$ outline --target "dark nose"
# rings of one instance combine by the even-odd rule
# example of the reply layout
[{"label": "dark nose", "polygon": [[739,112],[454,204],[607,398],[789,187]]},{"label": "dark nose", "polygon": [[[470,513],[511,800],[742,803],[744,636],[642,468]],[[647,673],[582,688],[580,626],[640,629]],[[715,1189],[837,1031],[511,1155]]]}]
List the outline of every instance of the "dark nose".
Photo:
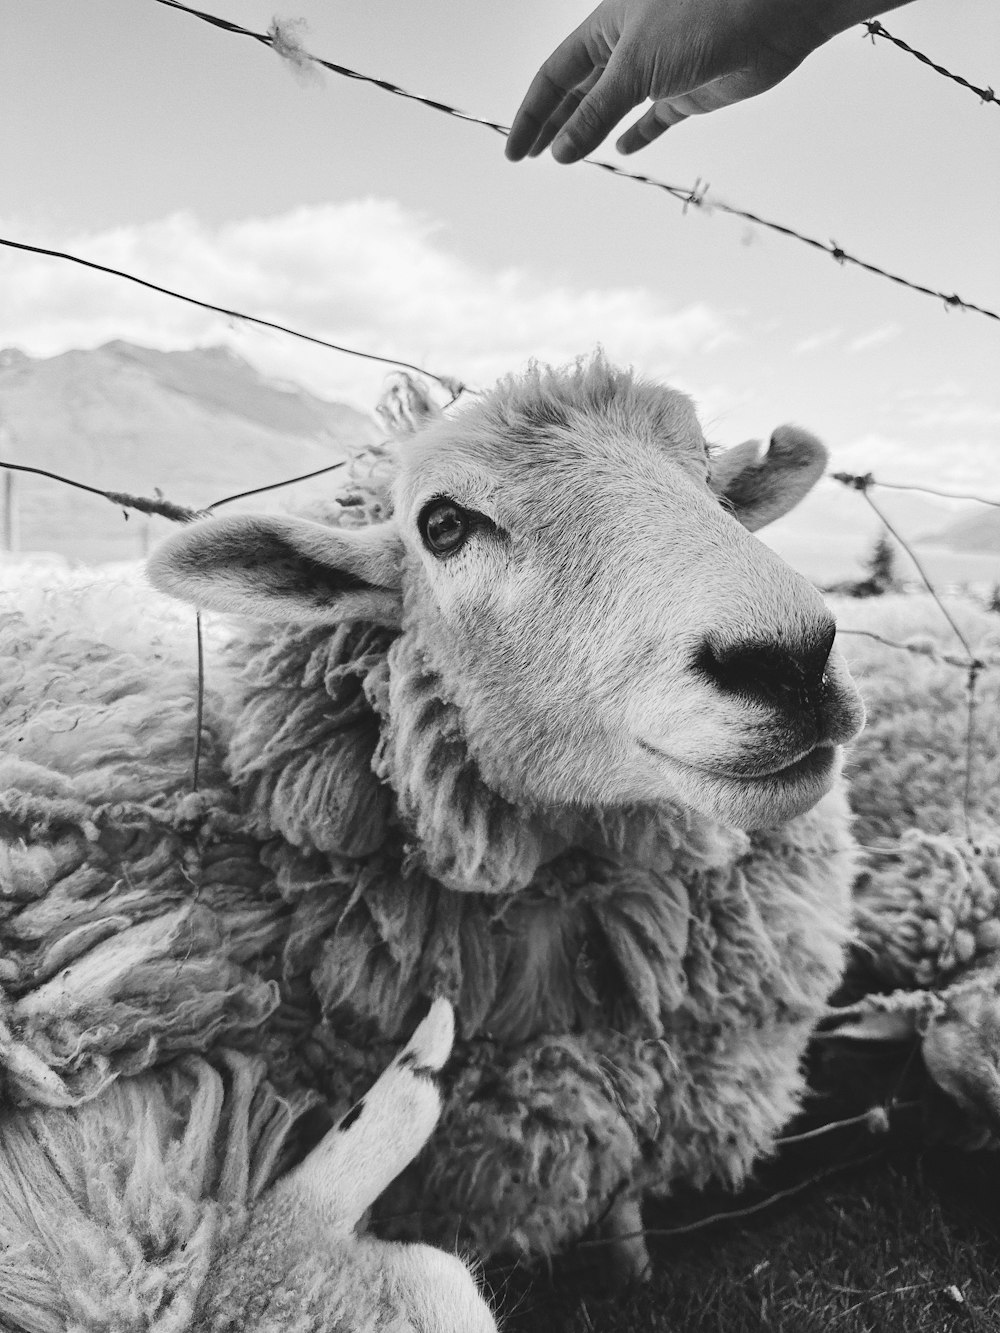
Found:
[{"label": "dark nose", "polygon": [[795,645],[763,640],[747,641],[726,647],[707,638],[696,655],[695,666],[722,691],[743,696],[749,700],[786,709],[814,710],[822,700],[825,691],[824,672],[834,641],[836,630],[832,621],[807,640]]}]

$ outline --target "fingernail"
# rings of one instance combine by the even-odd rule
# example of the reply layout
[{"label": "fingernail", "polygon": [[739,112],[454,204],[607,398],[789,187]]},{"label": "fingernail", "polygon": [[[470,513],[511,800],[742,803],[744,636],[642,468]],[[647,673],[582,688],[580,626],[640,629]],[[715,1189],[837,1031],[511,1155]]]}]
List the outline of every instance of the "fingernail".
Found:
[{"label": "fingernail", "polygon": [[576,153],[574,145],[570,137],[564,134],[560,134],[554,140],[551,150],[553,158],[560,163],[570,163],[576,160]]}]

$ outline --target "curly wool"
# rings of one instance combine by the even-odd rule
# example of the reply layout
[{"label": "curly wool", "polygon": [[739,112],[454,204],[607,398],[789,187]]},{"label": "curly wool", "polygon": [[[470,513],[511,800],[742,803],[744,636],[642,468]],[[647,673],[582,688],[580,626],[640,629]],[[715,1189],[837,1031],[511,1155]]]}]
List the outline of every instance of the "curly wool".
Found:
[{"label": "curly wool", "polygon": [[[886,596],[873,603],[844,602],[837,606],[843,650],[865,694],[868,722],[848,757],[849,791],[865,865],[854,888],[859,946],[852,952],[848,983],[856,993],[872,984],[921,988],[945,981],[964,968],[1000,950],[1000,629],[995,618],[961,603],[950,609],[984,667],[977,677],[970,731],[968,672],[946,659],[956,651],[955,635],[931,598]],[[906,652],[867,636],[873,630],[884,639],[909,644],[920,652]]]},{"label": "curly wool", "polygon": [[210,1061],[191,1056],[156,1074],[121,1080],[79,1108],[0,1114],[0,1324],[11,1333],[62,1333],[67,1327],[99,1333],[178,1333],[191,1327],[208,1271],[224,1266],[226,1251],[242,1239],[256,1201],[286,1164],[292,1125],[307,1103],[281,1100],[264,1081],[264,1061],[222,1052]]},{"label": "curly wool", "polygon": [[926,833],[916,828],[905,831],[894,850],[869,852],[867,859],[871,868],[859,875],[855,896],[855,918],[859,941],[858,966],[866,969],[871,981],[924,988],[944,982],[978,959],[1000,954],[1000,842],[972,844],[953,835]]},{"label": "curly wool", "polygon": [[[838,608],[841,628],[862,630],[861,636],[842,636],[843,648],[865,692],[870,721],[850,755],[851,798],[863,843],[863,867],[855,886],[855,930],[844,980],[824,1025],[831,1070],[837,1068],[837,1043],[891,1043],[910,1053],[918,1046],[936,1098],[930,1120],[947,1138],[969,1148],[1000,1142],[1000,1027],[997,998],[1000,975],[1000,706],[1000,630],[995,619],[967,605],[950,606],[983,666],[977,678],[970,741],[968,679],[951,629],[930,597],[882,597],[877,604],[844,603]],[[868,636],[871,632],[917,650],[908,654]],[[948,1095],[947,1114],[940,1114],[941,1091]],[[850,1081],[852,1066],[847,1063],[839,1084]],[[852,1077],[865,1079],[865,1059]]]},{"label": "curly wool", "polygon": [[[255,1031],[278,1008],[277,961],[288,912],[260,863],[258,842],[247,833],[220,765],[220,732],[207,728],[202,742],[203,791],[189,792],[196,688],[189,653],[178,649],[174,607],[160,612],[150,591],[127,583],[99,582],[89,590],[73,588],[73,599],[40,598],[31,616],[7,614],[0,622],[0,671],[6,702],[0,718],[0,1100],[68,1107],[93,1097],[122,1073],[135,1074],[175,1052],[196,1052]],[[80,611],[80,622],[66,622],[69,611]]]},{"label": "curly wool", "polygon": [[[868,717],[865,729],[852,745],[845,765],[858,840],[863,844],[897,839],[913,828],[933,835],[964,831],[968,774],[971,818],[978,829],[996,829],[1000,821],[1000,620],[969,605],[955,604],[949,607],[978,658],[987,665],[977,676],[971,747],[968,743],[968,670],[947,660],[948,655],[961,661],[966,653],[931,597],[889,595],[866,601],[830,599],[840,630],[838,643],[864,696]],[[891,641],[908,645],[916,651],[900,650],[865,636],[871,632]]]}]

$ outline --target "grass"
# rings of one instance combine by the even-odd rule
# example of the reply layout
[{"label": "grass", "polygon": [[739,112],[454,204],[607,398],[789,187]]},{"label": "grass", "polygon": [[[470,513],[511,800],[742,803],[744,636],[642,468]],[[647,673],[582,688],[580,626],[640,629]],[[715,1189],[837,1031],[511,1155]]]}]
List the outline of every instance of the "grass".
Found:
[{"label": "grass", "polygon": [[883,1148],[863,1130],[838,1133],[836,1150],[825,1146],[826,1164],[818,1165],[799,1149],[770,1165],[747,1196],[696,1196],[645,1209],[644,1224],[651,1231],[685,1224],[726,1210],[739,1209],[811,1178],[814,1184],[749,1216],[708,1226],[674,1238],[649,1237],[654,1274],[647,1285],[609,1294],[595,1265],[596,1249],[578,1249],[548,1275],[499,1270],[489,1274],[506,1333],[872,1333],[979,1333],[1000,1327],[1000,1156],[941,1148],[925,1149],[897,1140]]}]

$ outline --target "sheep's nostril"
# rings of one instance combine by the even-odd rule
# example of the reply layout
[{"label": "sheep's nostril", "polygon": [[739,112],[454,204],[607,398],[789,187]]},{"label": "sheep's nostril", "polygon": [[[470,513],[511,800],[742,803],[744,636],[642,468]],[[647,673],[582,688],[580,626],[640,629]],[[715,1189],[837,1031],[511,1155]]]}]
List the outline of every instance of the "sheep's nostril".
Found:
[{"label": "sheep's nostril", "polygon": [[832,624],[809,639],[796,644],[757,640],[725,645],[709,639],[704,641],[695,658],[696,669],[706,676],[721,690],[774,706],[812,709],[820,702],[825,688],[824,673],[835,635],[835,628]]}]

